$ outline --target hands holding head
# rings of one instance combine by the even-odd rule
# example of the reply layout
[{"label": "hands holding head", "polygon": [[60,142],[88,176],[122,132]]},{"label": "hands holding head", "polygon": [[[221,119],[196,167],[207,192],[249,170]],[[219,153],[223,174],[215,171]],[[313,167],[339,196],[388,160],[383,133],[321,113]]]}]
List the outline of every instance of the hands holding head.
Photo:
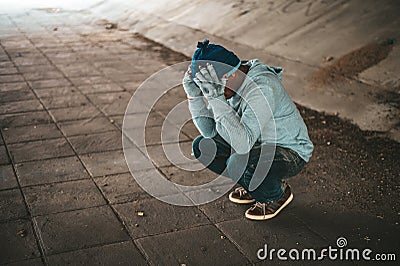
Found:
[{"label": "hands holding head", "polygon": [[199,66],[200,71],[196,73],[195,78],[191,81],[191,74],[190,65],[188,70],[185,74],[183,81],[183,85],[188,97],[189,98],[198,97],[204,95],[208,100],[214,98],[219,98],[220,96],[224,96],[224,92],[227,79],[223,77],[220,81],[213,66],[209,63],[204,67]]},{"label": "hands holding head", "polygon": [[205,68],[200,66],[200,70],[195,76],[194,81],[201,90],[206,98],[208,99],[213,98],[217,98],[224,95],[224,93],[226,82],[226,78],[219,79],[214,68],[211,64],[207,63]]}]

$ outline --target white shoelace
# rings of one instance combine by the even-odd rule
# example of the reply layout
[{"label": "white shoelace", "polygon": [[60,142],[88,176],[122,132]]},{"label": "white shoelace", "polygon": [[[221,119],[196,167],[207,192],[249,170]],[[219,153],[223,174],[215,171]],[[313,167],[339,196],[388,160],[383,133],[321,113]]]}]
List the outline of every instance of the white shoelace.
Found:
[{"label": "white shoelace", "polygon": [[266,203],[262,203],[257,201],[253,206],[252,208],[253,210],[257,208],[261,208],[262,209],[264,214],[265,214],[265,209]]},{"label": "white shoelace", "polygon": [[243,195],[247,194],[247,192],[243,187],[239,187],[235,189],[235,192],[239,192],[240,197],[245,196]]}]

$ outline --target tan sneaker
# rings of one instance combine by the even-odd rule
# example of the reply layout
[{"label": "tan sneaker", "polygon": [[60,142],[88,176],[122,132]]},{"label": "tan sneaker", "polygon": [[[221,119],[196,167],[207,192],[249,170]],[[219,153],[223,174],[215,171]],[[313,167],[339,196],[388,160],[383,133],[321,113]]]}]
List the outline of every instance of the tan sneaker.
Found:
[{"label": "tan sneaker", "polygon": [[291,193],[291,189],[289,185],[286,185],[283,196],[278,200],[273,202],[265,203],[257,202],[250,208],[245,212],[245,217],[252,220],[265,220],[270,219],[274,217],[293,200],[293,194]]},{"label": "tan sneaker", "polygon": [[240,204],[247,204],[254,203],[255,201],[247,191],[242,187],[239,187],[237,188],[229,194],[229,200],[235,203]]}]

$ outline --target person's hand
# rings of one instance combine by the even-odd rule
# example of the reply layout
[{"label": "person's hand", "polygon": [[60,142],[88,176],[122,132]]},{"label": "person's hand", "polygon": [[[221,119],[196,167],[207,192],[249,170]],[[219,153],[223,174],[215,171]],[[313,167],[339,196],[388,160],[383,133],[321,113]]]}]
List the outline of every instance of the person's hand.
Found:
[{"label": "person's hand", "polygon": [[198,88],[192,79],[191,80],[192,73],[189,66],[188,70],[185,73],[184,77],[182,81],[183,86],[188,98],[193,98],[197,97],[202,96],[202,92],[199,87]]},{"label": "person's hand", "polygon": [[226,83],[226,78],[219,79],[214,68],[211,64],[207,63],[206,68],[199,66],[200,70],[195,76],[194,81],[200,88],[204,95],[208,99],[217,98],[221,98],[219,97],[224,96],[224,92]]}]

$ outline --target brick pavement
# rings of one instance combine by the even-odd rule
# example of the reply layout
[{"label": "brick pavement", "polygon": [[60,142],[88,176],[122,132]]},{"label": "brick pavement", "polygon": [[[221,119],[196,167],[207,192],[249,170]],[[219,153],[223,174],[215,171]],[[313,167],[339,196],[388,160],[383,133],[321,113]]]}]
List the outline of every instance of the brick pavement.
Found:
[{"label": "brick pavement", "polygon": [[[318,218],[327,211],[307,209],[307,204],[315,200],[314,196],[300,192],[307,184],[299,178],[293,180],[299,191],[298,200],[289,207],[284,214],[267,223],[259,223],[246,220],[242,216],[246,208],[232,204],[224,197],[212,203],[196,207],[178,207],[166,204],[151,197],[140,188],[129,172],[122,153],[121,126],[125,108],[133,92],[142,81],[157,70],[175,62],[183,61],[185,57],[172,53],[165,57],[160,46],[126,30],[106,30],[103,25],[90,24],[92,18],[86,13],[49,13],[37,10],[13,16],[2,14],[0,18],[0,118],[1,129],[0,150],[0,264],[26,265],[105,264],[144,265],[148,264],[175,265],[187,264],[242,265],[259,263],[255,252],[266,243],[276,248],[324,247],[336,241],[338,230],[358,239],[364,226],[354,232],[352,225],[345,225],[355,217],[347,216],[324,216],[325,221]],[[180,88],[174,94],[166,95],[149,120],[149,152],[160,172],[171,180],[185,180],[186,174],[169,163],[160,151],[159,131],[170,104],[185,97]],[[188,153],[191,141],[197,133],[191,122],[182,129],[181,145]],[[210,173],[205,170],[190,176],[193,180],[210,178]],[[144,115],[138,113],[132,115],[132,122]],[[145,170],[142,174],[151,176],[154,172]],[[143,211],[145,216],[137,216],[136,211]],[[375,220],[367,224],[381,226]],[[318,219],[306,219],[308,215]]]}]

